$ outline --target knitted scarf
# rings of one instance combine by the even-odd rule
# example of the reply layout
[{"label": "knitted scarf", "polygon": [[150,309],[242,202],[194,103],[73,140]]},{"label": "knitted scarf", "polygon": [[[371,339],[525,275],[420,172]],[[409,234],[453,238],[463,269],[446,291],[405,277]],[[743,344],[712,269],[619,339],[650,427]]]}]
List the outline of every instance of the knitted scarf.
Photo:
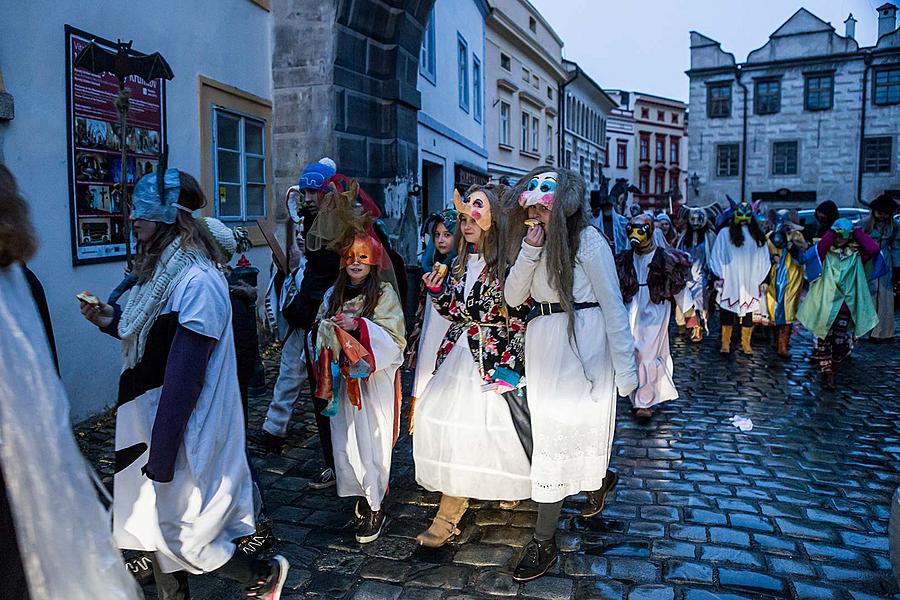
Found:
[{"label": "knitted scarf", "polygon": [[156,319],[173,291],[193,265],[212,265],[207,257],[197,250],[192,248],[186,250],[182,248],[182,238],[178,237],[162,253],[153,274],[149,280],[132,288],[118,326],[118,332],[123,344],[123,369],[129,369],[139,362],[143,355],[147,337]]}]

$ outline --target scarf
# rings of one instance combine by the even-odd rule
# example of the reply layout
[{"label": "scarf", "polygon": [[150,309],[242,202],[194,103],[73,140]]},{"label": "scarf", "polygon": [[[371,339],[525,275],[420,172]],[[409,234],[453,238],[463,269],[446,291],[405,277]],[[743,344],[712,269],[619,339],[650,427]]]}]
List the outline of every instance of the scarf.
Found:
[{"label": "scarf", "polygon": [[131,290],[128,301],[122,313],[118,327],[118,333],[123,343],[123,369],[129,369],[138,363],[143,355],[147,337],[155,321],[173,291],[193,265],[212,266],[208,258],[196,249],[183,249],[181,236],[164,249],[151,277],[147,282],[137,285]]}]

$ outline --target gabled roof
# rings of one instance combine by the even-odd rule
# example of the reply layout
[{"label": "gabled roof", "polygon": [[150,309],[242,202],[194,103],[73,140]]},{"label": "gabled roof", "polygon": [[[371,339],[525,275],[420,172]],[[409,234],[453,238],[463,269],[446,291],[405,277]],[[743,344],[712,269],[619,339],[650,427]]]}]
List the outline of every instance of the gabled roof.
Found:
[{"label": "gabled roof", "polygon": [[889,8],[893,8],[895,9],[898,7],[892,3],[888,2],[887,2],[879,7],[878,6],[876,10],[880,12],[883,9]]},{"label": "gabled roof", "polygon": [[828,23],[824,21],[804,8],[801,8],[793,15],[773,33],[770,36],[770,38],[792,35],[799,33],[826,32],[833,32],[834,28]]}]

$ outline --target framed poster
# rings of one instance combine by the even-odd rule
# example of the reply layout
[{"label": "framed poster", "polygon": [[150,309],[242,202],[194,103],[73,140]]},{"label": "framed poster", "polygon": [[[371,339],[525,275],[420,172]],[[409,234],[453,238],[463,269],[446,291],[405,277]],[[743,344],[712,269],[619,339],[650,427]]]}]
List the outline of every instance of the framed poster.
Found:
[{"label": "framed poster", "polygon": [[[116,45],[112,42],[66,25],[66,54],[67,118],[70,208],[73,265],[120,260],[125,256],[125,217],[123,210],[121,172],[121,135],[115,102],[119,91],[118,80],[111,74],[96,75],[84,69],[73,69],[72,63],[80,51],[92,40],[115,52]],[[130,193],[138,178],[155,170],[166,142],[165,115],[165,81],[160,79],[147,83],[133,75],[126,82],[130,97],[125,143],[128,150],[124,187]]]}]

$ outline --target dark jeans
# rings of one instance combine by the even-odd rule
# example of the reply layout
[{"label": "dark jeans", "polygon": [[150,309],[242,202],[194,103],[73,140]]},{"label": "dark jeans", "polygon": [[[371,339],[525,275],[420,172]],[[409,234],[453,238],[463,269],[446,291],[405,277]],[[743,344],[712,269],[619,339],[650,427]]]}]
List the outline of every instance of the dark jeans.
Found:
[{"label": "dark jeans", "polygon": [[741,317],[737,315],[738,314],[725,309],[721,309],[720,319],[721,325],[730,326],[739,325],[745,327],[751,327],[753,324],[752,313],[747,313]]},{"label": "dark jeans", "polygon": [[[224,576],[237,582],[246,588],[262,578],[266,577],[269,572],[269,564],[265,561],[250,557],[236,549],[231,559],[213,573]],[[163,574],[154,556],[152,563],[155,581],[159,600],[189,600],[190,596],[187,572],[179,571]]]}]

